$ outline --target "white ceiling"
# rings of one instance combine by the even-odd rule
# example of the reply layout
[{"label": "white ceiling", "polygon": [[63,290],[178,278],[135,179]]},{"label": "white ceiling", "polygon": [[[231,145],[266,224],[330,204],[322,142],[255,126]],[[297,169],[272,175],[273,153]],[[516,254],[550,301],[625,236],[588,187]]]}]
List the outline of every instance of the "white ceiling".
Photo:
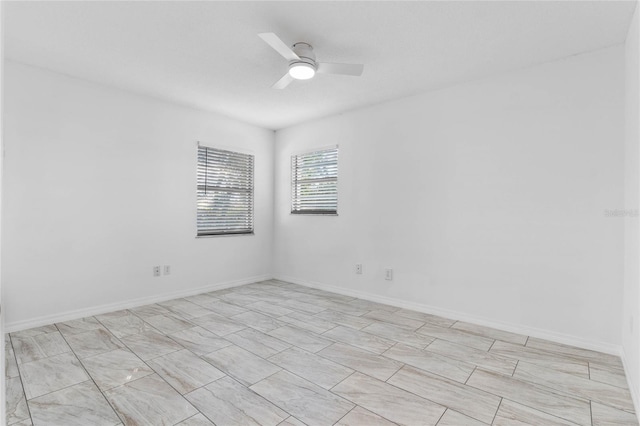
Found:
[{"label": "white ceiling", "polygon": [[[60,2],[5,2],[5,51],[9,59],[229,116],[267,128],[278,129],[311,119],[496,73],[528,66],[624,42],[635,3],[622,1],[581,2],[577,1],[512,2],[479,1],[455,2]],[[364,63],[366,68],[362,77],[319,75],[311,81],[292,83],[286,90],[274,90],[269,87],[286,72],[287,62],[256,36],[261,32],[275,32],[286,42],[306,41],[314,46],[319,61],[330,62]]]}]

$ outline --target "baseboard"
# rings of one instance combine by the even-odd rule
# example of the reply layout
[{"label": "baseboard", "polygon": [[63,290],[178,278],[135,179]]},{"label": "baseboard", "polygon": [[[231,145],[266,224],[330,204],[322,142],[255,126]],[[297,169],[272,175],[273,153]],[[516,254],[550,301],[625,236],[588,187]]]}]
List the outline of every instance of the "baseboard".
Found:
[{"label": "baseboard", "polygon": [[211,291],[234,287],[266,280],[271,279],[273,275],[265,274],[232,281],[221,282],[193,289],[181,290],[162,294],[106,304],[75,310],[63,312],[58,314],[43,316],[27,320],[6,323],[4,329],[4,333],[18,331],[50,324],[102,314],[109,312],[141,306],[194,295]]},{"label": "baseboard", "polygon": [[638,390],[635,384],[630,380],[630,376],[628,367],[628,363],[625,352],[626,351],[622,350],[620,355],[624,369],[625,375],[627,381],[628,389],[629,389],[634,406],[635,412],[640,424],[640,402]]},{"label": "baseboard", "polygon": [[398,307],[435,315],[455,320],[463,321],[479,325],[547,340],[563,344],[619,356],[622,352],[622,346],[584,339],[574,336],[537,328],[505,323],[460,312],[408,301],[356,290],[339,287],[317,282],[299,279],[288,276],[276,275],[275,279],[318,289]]}]

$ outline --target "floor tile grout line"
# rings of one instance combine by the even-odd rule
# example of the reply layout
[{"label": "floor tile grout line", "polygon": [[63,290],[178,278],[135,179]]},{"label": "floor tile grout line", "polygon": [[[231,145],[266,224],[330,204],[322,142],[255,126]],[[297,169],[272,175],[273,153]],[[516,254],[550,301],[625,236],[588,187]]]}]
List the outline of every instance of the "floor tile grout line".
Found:
[{"label": "floor tile grout line", "polygon": [[[578,395],[569,393],[563,390],[553,387],[549,385],[526,381],[526,382],[539,388],[559,394],[561,396],[568,397],[589,403],[594,402],[604,405],[617,410],[629,412],[628,410],[614,406],[609,403],[601,401],[595,401],[588,397]],[[525,381],[517,377],[512,377],[516,380]]]},{"label": "floor tile grout line", "polygon": [[341,420],[348,416],[350,413],[358,407],[360,406],[358,405],[354,405],[354,407],[352,408],[339,419],[335,422],[333,424],[334,426],[338,424]]},{"label": "floor tile grout line", "polygon": [[[86,368],[82,362],[80,358],[69,344],[64,334],[62,337],[70,348],[77,360],[80,365],[89,379],[94,385],[99,392],[115,414],[117,418],[119,418],[124,425],[125,421],[120,415],[120,414],[115,408],[99,386],[98,385],[93,377]],[[115,335],[113,337],[119,340]],[[124,343],[120,342],[119,343],[124,345]],[[56,325],[56,328],[60,329]],[[95,319],[100,322],[97,318]]]},{"label": "floor tile grout line", "polygon": [[497,416],[499,411],[500,411],[501,406],[504,399],[502,396],[501,398],[495,413],[494,414],[493,418],[490,424],[493,425]]},{"label": "floor tile grout line", "polygon": [[[466,385],[475,389],[480,390],[500,398],[505,399],[514,403],[524,406],[533,410],[541,412],[550,416],[574,423],[574,421],[570,420],[548,412],[541,409],[533,407],[521,401],[518,401],[507,396],[496,394],[490,391],[485,390],[471,385]],[[524,382],[533,386],[546,393],[555,393],[543,388],[541,388],[537,385],[533,383],[529,382]],[[576,398],[575,396],[570,396],[570,398],[589,404],[591,401],[580,398]],[[566,395],[560,395],[558,396],[566,397]],[[509,378],[509,376],[504,376],[505,378]],[[520,379],[514,378],[515,381]]]},{"label": "floor tile grout line", "polygon": [[[33,424],[33,418],[31,414],[31,409],[28,403],[24,382],[23,376],[15,354],[15,349],[13,345],[12,337],[8,332],[7,334],[9,337],[9,341],[12,350],[14,354],[15,363],[18,370],[18,378],[19,378],[22,391],[22,395],[24,399],[28,414],[29,414],[29,419]],[[8,411],[5,415],[8,416]],[[5,390],[4,389],[6,395],[6,388]],[[6,376],[5,379],[6,381]]]},{"label": "floor tile grout line", "polygon": [[[146,360],[144,360],[124,342],[121,339],[114,335],[114,339],[115,338],[132,354],[137,357],[139,361],[152,371],[156,375],[165,383],[173,389],[179,395],[190,405],[200,413],[201,412],[176,389],[169,383],[151,366],[146,362],[160,357],[165,356],[183,349],[189,350],[174,340],[168,335],[158,330],[158,333],[168,338],[183,348],[163,355]],[[92,380],[107,402],[111,407],[124,425],[126,419],[122,419],[119,412],[114,407],[109,399],[102,390],[97,384],[80,359],[76,354],[76,356],[86,373]],[[141,379],[148,378],[151,374],[123,383],[124,384],[119,385],[104,391],[112,390],[122,386],[125,386]],[[112,351],[108,351],[95,355],[97,356]],[[97,317],[96,320],[106,327]],[[135,336],[134,335],[122,336],[124,337]],[[139,319],[146,323],[142,318]],[[141,332],[140,334],[145,332]]]}]

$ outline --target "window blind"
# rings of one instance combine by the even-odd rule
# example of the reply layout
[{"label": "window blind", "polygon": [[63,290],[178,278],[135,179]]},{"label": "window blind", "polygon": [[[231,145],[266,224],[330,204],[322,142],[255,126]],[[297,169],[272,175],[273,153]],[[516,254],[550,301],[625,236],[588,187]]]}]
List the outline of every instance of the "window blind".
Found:
[{"label": "window blind", "polygon": [[199,146],[198,151],[197,182],[197,236],[253,233],[254,156],[230,151]]},{"label": "window blind", "polygon": [[292,156],[291,161],[292,191],[292,199],[291,214],[337,214],[338,195],[337,190],[338,168],[338,147]]}]

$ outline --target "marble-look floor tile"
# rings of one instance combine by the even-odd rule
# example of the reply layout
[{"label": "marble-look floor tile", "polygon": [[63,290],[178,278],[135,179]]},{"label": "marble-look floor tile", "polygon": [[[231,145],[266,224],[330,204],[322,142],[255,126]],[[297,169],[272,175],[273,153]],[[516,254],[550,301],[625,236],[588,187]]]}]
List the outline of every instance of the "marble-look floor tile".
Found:
[{"label": "marble-look floor tile", "polygon": [[187,419],[175,425],[178,426],[215,426],[210,420],[206,418],[203,414],[200,413]]},{"label": "marble-look floor tile", "polygon": [[102,394],[90,380],[33,399],[28,402],[33,422],[36,426],[41,425],[82,426],[90,425],[95,426],[111,426],[120,424],[120,420]]},{"label": "marble-look floor tile", "polygon": [[451,328],[461,330],[473,334],[489,338],[495,340],[499,340],[515,344],[524,345],[527,341],[528,337],[527,336],[510,332],[499,330],[492,328],[469,323],[461,321],[457,321]]},{"label": "marble-look floor tile", "polygon": [[625,375],[624,370],[619,370],[616,368],[611,369],[598,364],[589,362],[589,378],[592,380],[608,384],[626,389],[628,389],[627,379]]},{"label": "marble-look floor tile", "polygon": [[591,407],[593,426],[638,426],[638,421],[636,415],[628,412],[619,410],[615,408],[592,401],[591,403]]},{"label": "marble-look floor tile", "polygon": [[543,387],[492,372],[476,369],[467,382],[468,385],[511,400],[546,413],[571,421],[578,424],[587,426],[591,424],[591,418],[589,402],[570,397]]},{"label": "marble-look floor tile", "polygon": [[82,367],[79,361],[73,353],[68,352],[63,354],[23,364],[20,368],[26,395],[28,400],[63,388],[72,385],[85,381],[89,378]]},{"label": "marble-look floor tile", "polygon": [[226,302],[241,306],[245,306],[260,301],[260,298],[254,297],[249,294],[243,294],[235,291],[227,294],[220,295],[220,299]]},{"label": "marble-look floor tile", "polygon": [[441,418],[437,425],[438,426],[483,426],[487,424],[479,421],[450,409],[448,409]]},{"label": "marble-look floor tile", "polygon": [[575,426],[575,423],[551,415],[521,404],[509,400],[505,398],[502,401],[492,426],[534,426],[538,425],[551,426]]},{"label": "marble-look floor tile", "polygon": [[582,377],[589,378],[588,364],[585,362],[578,362],[564,358],[558,356],[538,349],[522,346],[500,341],[496,341],[489,351],[490,353],[504,357],[510,358],[535,364],[558,371],[576,375]]},{"label": "marble-look floor tile", "polygon": [[355,373],[333,388],[332,392],[364,408],[400,425],[415,426],[430,426],[435,425],[445,411],[445,407],[439,405],[413,394],[360,373]]},{"label": "marble-look floor tile", "polygon": [[290,326],[284,326],[266,333],[274,337],[303,349],[314,353],[332,344],[334,341],[321,337],[318,335],[305,330]]},{"label": "marble-look floor tile", "polygon": [[185,297],[183,299],[204,307],[208,304],[221,301],[220,299],[209,293],[203,293],[195,295],[191,296]]},{"label": "marble-look floor tile", "polygon": [[66,339],[74,352],[80,359],[96,355],[124,347],[121,342],[105,329],[95,329],[93,330],[67,336]]},{"label": "marble-look floor tile", "polygon": [[143,360],[149,360],[179,350],[183,349],[183,347],[171,339],[160,333],[153,331],[148,331],[140,334],[128,336],[121,339],[124,344],[139,357]]},{"label": "marble-look floor tile", "polygon": [[425,325],[425,322],[418,320],[401,316],[396,314],[392,312],[381,310],[375,310],[367,313],[362,317],[373,319],[384,323],[391,324],[398,326],[410,331],[414,331]]},{"label": "marble-look floor tile", "polygon": [[278,304],[280,305],[293,310],[307,313],[312,314],[316,314],[325,310],[326,308],[316,305],[304,302],[299,300],[286,299],[282,302]]},{"label": "marble-look floor tile", "polygon": [[291,345],[273,337],[252,328],[248,328],[226,336],[225,339],[246,350],[264,358],[267,358],[291,347]]},{"label": "marble-look floor tile", "polygon": [[376,354],[342,343],[336,343],[318,352],[318,355],[380,380],[385,381],[401,368],[404,364]]},{"label": "marble-look floor tile", "polygon": [[320,356],[303,350],[298,348],[291,348],[269,358],[269,361],[293,373],[326,389],[331,388],[354,372],[354,370],[338,364]]},{"label": "marble-look floor tile", "polygon": [[410,318],[442,327],[447,328],[454,324],[456,320],[446,318],[431,314],[405,309],[400,309],[394,313],[396,313],[399,316]]},{"label": "marble-look floor tile", "polygon": [[135,355],[131,352],[125,349],[117,349],[112,351],[91,357],[85,358],[81,361],[87,371],[102,391],[110,389],[138,379],[154,373],[154,371]]},{"label": "marble-look floor tile", "polygon": [[378,322],[376,322],[360,330],[361,331],[401,343],[422,349],[435,340],[433,338],[410,331],[405,328],[391,324]]},{"label": "marble-look floor tile", "polygon": [[338,326],[326,332],[322,336],[341,342],[364,349],[377,354],[381,354],[396,343],[395,341],[384,338],[347,327],[342,326]]},{"label": "marble-look floor tile", "polygon": [[269,315],[273,317],[277,317],[289,314],[296,311],[291,310],[291,309],[280,306],[279,305],[261,300],[262,301],[252,303],[246,306],[246,308],[251,310],[260,312],[264,314]]},{"label": "marble-look floor tile", "polygon": [[307,426],[302,422],[295,418],[291,416],[286,419],[277,425],[280,426]]},{"label": "marble-look floor tile", "polygon": [[[437,424],[441,426],[517,425],[558,426],[582,424],[607,425],[638,425],[632,412],[624,369],[617,357],[426,314],[276,280],[271,280],[105,314],[6,334],[5,369],[9,414],[89,385],[75,404],[53,405],[51,410],[72,413],[98,390],[118,396],[119,417],[113,424],[180,424],[186,426],[208,426],[224,424],[270,424],[284,426],[330,423],[331,410],[304,419],[294,416],[246,387],[277,379],[286,390],[273,397],[282,399],[301,410],[308,409],[307,396],[316,392],[331,392],[325,396],[344,397],[333,392],[350,386],[351,409],[338,419],[336,425]],[[181,394],[190,395],[210,387],[217,396],[202,394],[207,410],[218,422],[193,408]],[[183,416],[171,417],[177,411],[152,393],[169,393]],[[32,425],[28,410],[25,418],[8,417],[13,426]],[[493,419],[489,418],[497,400],[501,401]],[[17,361],[14,346],[20,349],[21,362]],[[127,409],[138,418],[122,415]],[[9,386],[19,390],[12,398]],[[53,416],[44,423],[57,424]],[[79,416],[92,414],[88,407]],[[21,396],[23,388],[29,391],[28,397]],[[359,400],[367,406],[352,406]],[[291,398],[296,392],[306,397]],[[101,424],[99,419],[84,424]],[[152,364],[156,372],[139,357]]]},{"label": "marble-look floor tile", "polygon": [[6,418],[6,422],[10,425],[19,421],[29,418],[29,413],[22,384],[20,377],[6,378],[5,402]]},{"label": "marble-look floor tile", "polygon": [[396,426],[396,424],[385,419],[361,407],[357,406],[336,423],[335,426]]},{"label": "marble-look floor tile", "polygon": [[122,338],[127,336],[140,334],[154,329],[152,327],[137,316],[128,311],[118,311],[118,313],[98,315],[96,317],[106,328],[118,338]]},{"label": "marble-look floor tile", "polygon": [[127,425],[152,425],[156,426],[173,425],[194,415],[199,412],[176,391],[157,375],[153,374],[118,387],[105,391],[105,396]]},{"label": "marble-look floor tile", "polygon": [[155,328],[163,333],[168,334],[180,331],[186,329],[191,328],[195,325],[173,314],[161,314],[163,315],[149,316],[144,320]]},{"label": "marble-look floor tile", "polygon": [[144,320],[147,318],[159,315],[170,314],[171,312],[166,308],[157,304],[149,304],[151,305],[146,305],[130,309],[132,313]]},{"label": "marble-look floor tile", "polygon": [[278,318],[279,321],[316,333],[320,334],[335,327],[338,325],[316,317],[310,314],[298,312],[294,312]]},{"label": "marble-look floor tile", "polygon": [[268,332],[284,325],[283,322],[279,321],[271,316],[265,315],[258,312],[249,311],[231,317],[230,319],[232,320],[263,332]]},{"label": "marble-look floor tile", "polygon": [[253,385],[249,388],[310,426],[331,426],[351,410],[354,405],[340,397],[310,382],[296,376],[286,371],[281,371]]},{"label": "marble-look floor tile", "polygon": [[[347,314],[353,316],[359,317],[369,312],[372,309],[368,309],[349,304],[350,303],[341,302],[329,299],[325,299],[317,302],[316,301],[316,305],[332,311]],[[369,320],[372,322],[375,320]]]},{"label": "marble-look floor tile", "polygon": [[422,370],[431,372],[458,382],[463,383],[469,378],[474,369],[473,365],[458,361],[423,350],[401,344],[397,344],[382,354],[383,356],[418,368]]},{"label": "marble-look floor tile", "polygon": [[441,405],[452,409],[482,422],[490,424],[496,414],[501,398],[483,391],[475,389],[465,385],[406,365],[386,382]]},{"label": "marble-look floor tile", "polygon": [[384,304],[366,300],[360,299],[354,299],[346,303],[349,304],[348,305],[369,311],[378,311],[393,312],[397,312],[400,308]]},{"label": "marble-look floor tile", "polygon": [[551,370],[532,364],[524,362],[519,362],[517,367],[513,376],[515,378],[547,387],[571,396],[575,396],[608,405],[622,410],[633,411],[634,407],[629,390],[618,387],[576,376]]},{"label": "marble-look floor tile", "polygon": [[94,317],[86,317],[84,318],[58,323],[56,325],[60,332],[64,336],[68,336],[89,331],[101,329],[104,330],[104,326]]},{"label": "marble-look floor tile", "polygon": [[423,334],[428,336],[463,345],[486,351],[490,349],[494,343],[494,340],[485,337],[479,336],[462,331],[450,328],[445,328],[427,323],[416,331],[418,333]]},{"label": "marble-look floor tile", "polygon": [[575,347],[549,341],[532,337],[527,340],[526,347],[542,350],[548,353],[561,357],[574,360],[578,362],[588,362],[592,361],[597,362],[614,367],[622,368],[620,357],[613,355],[603,353]]},{"label": "marble-look floor tile", "polygon": [[493,354],[489,352],[437,339],[424,349],[441,356],[475,365],[481,367],[486,370],[490,370],[498,372],[502,374],[512,375],[517,364],[517,360]]},{"label": "marble-look floor tile", "polygon": [[226,375],[210,364],[186,349],[150,360],[147,364],[152,368],[174,388],[183,395],[207,384]]},{"label": "marble-look floor tile", "polygon": [[209,315],[213,312],[212,311],[204,307],[188,301],[184,299],[175,299],[169,301],[161,302],[157,304],[164,307],[179,317],[183,318],[188,320],[204,316]]},{"label": "marble-look floor tile", "polygon": [[323,320],[331,322],[335,324],[344,326],[356,329],[361,329],[373,323],[374,320],[356,316],[350,315],[346,313],[329,310],[324,311],[314,315],[316,317]]},{"label": "marble-look floor tile", "polygon": [[15,423],[10,424],[10,426],[33,426],[33,423],[31,422],[31,418],[27,418],[27,419],[22,420]]},{"label": "marble-look floor tile", "polygon": [[248,386],[257,382],[281,370],[280,368],[270,362],[247,351],[235,345],[232,345],[203,356],[204,359],[222,371],[232,376],[241,383]]},{"label": "marble-look floor tile", "polygon": [[19,372],[17,363],[13,349],[10,341],[5,342],[5,378],[11,378],[19,376]]},{"label": "marble-look floor tile", "polygon": [[11,337],[32,337],[37,335],[50,333],[59,331],[53,323],[49,325],[41,326],[15,332],[10,333]]},{"label": "marble-look floor tile", "polygon": [[26,363],[72,351],[58,330],[54,332],[42,333],[30,335],[12,335],[11,338],[15,356],[18,364]]},{"label": "marble-look floor tile", "polygon": [[277,425],[288,417],[287,413],[270,402],[229,377],[224,377],[206,386],[187,394],[186,398],[218,426],[233,426],[237,425],[250,426],[272,426]]},{"label": "marble-look floor tile", "polygon": [[192,319],[190,321],[208,330],[221,337],[238,331],[247,327],[245,325],[215,313]]},{"label": "marble-look floor tile", "polygon": [[228,341],[199,326],[196,326],[168,335],[174,340],[197,355],[203,355],[228,346],[232,344]]},{"label": "marble-look floor tile", "polygon": [[222,301],[215,301],[209,303],[203,304],[206,308],[215,313],[222,316],[226,317],[230,317],[248,311],[245,308],[229,303]]}]

